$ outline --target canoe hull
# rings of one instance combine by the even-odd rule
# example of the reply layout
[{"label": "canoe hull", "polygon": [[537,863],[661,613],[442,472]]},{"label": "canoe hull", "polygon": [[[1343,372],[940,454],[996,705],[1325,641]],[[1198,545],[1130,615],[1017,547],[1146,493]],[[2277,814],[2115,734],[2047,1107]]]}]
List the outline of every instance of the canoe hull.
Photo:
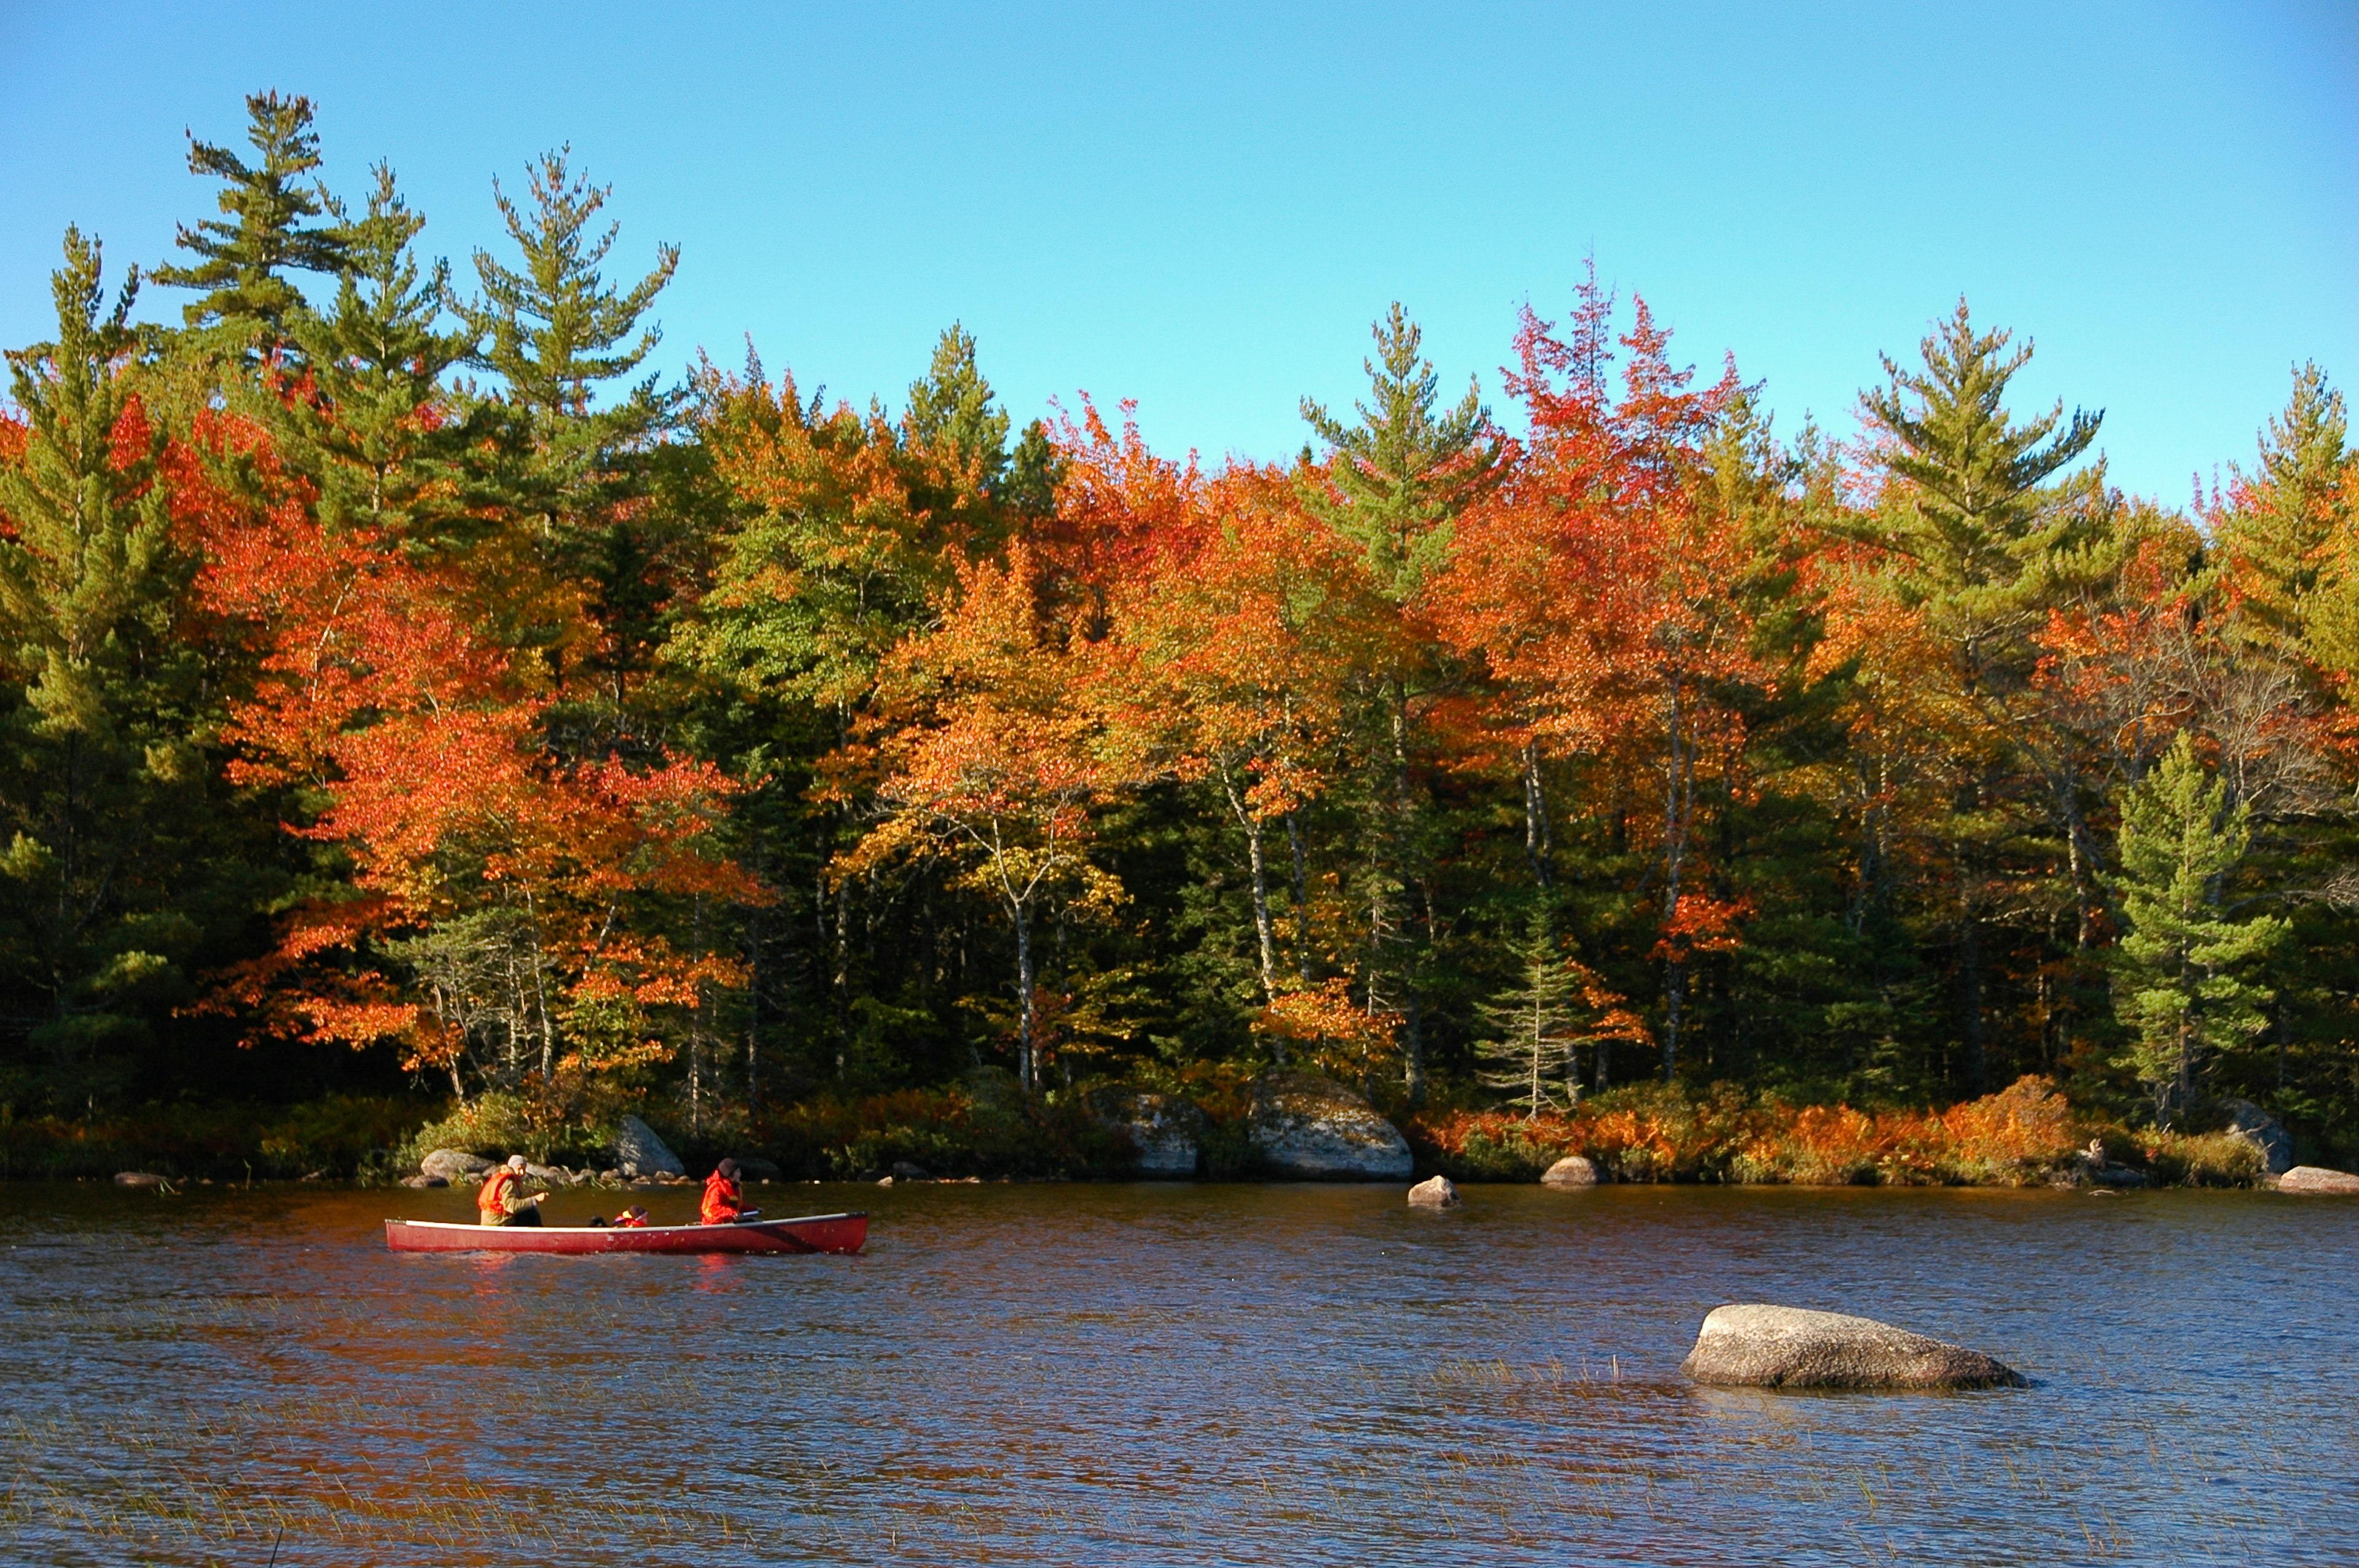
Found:
[{"label": "canoe hull", "polygon": [[388,1249],[404,1252],[518,1252],[565,1255],[623,1253],[677,1254],[742,1253],[858,1253],[864,1244],[867,1218],[864,1212],[712,1225],[630,1227],[501,1227],[388,1219],[385,1224]]}]

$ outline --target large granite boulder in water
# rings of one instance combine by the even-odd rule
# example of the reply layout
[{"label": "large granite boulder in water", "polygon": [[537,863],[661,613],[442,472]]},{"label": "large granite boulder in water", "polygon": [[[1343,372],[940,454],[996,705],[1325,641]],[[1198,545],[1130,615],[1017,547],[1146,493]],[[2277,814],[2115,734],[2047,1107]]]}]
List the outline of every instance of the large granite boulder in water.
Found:
[{"label": "large granite boulder in water", "polygon": [[462,1183],[489,1169],[493,1162],[489,1160],[463,1151],[450,1149],[437,1149],[428,1153],[420,1162],[419,1175],[448,1184]]},{"label": "large granite boulder in water", "polygon": [[627,1173],[658,1176],[685,1176],[685,1166],[649,1125],[636,1116],[625,1114],[620,1119],[613,1143],[614,1162]]},{"label": "large granite boulder in water", "polygon": [[2296,1166],[2285,1172],[2276,1183],[2278,1192],[2310,1195],[2359,1195],[2359,1175],[2315,1166]]},{"label": "large granite boulder in water", "polygon": [[1134,1173],[1146,1177],[1175,1178],[1194,1176],[1197,1169],[1202,1114],[1186,1100],[1160,1093],[1114,1091],[1095,1098],[1092,1107],[1102,1122],[1125,1135],[1137,1153]]},{"label": "large granite boulder in water", "polygon": [[1305,1179],[1396,1181],[1409,1177],[1415,1166],[1411,1152],[1399,1131],[1375,1111],[1364,1097],[1336,1082],[1310,1073],[1274,1072],[1257,1081],[1247,1129],[1249,1140],[1264,1168],[1272,1175]]},{"label": "large granite boulder in water", "polygon": [[1543,1185],[1559,1189],[1577,1189],[1592,1187],[1599,1184],[1600,1176],[1596,1166],[1590,1159],[1580,1155],[1568,1155],[1552,1163],[1540,1178]]},{"label": "large granite boulder in water", "polygon": [[1454,1185],[1446,1176],[1438,1174],[1411,1187],[1408,1195],[1408,1204],[1414,1207],[1451,1208],[1462,1206],[1462,1201]]},{"label": "large granite boulder in water", "polygon": [[1872,1320],[1850,1315],[1765,1304],[1730,1304],[1711,1312],[1680,1370],[1700,1383],[1744,1387],[1922,1390],[2027,1386],[2022,1376],[1988,1356]]}]

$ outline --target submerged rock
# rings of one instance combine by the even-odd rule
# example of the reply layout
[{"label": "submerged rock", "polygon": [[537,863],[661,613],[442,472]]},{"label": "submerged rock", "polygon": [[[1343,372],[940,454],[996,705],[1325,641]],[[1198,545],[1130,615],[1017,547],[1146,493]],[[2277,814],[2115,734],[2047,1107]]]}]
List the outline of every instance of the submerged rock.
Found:
[{"label": "submerged rock", "polygon": [[1838,1314],[1755,1303],[1723,1305],[1709,1314],[1681,1371],[1700,1383],[1741,1387],[1922,1390],[2027,1386],[2021,1375],[1986,1355],[1868,1319]]},{"label": "submerged rock", "polygon": [[1462,1207],[1462,1202],[1453,1184],[1445,1176],[1436,1175],[1411,1187],[1408,1194],[1408,1202],[1410,1206],[1441,1208]]},{"label": "submerged rock", "polygon": [[438,1149],[427,1154],[420,1162],[419,1173],[446,1183],[458,1183],[480,1174],[490,1168],[494,1162],[466,1152],[450,1149]]},{"label": "submerged rock", "polygon": [[2281,1176],[2293,1167],[2293,1148],[2291,1137],[2278,1120],[2249,1101],[2235,1098],[2225,1103],[2229,1117],[2226,1131],[2256,1147],[2261,1153],[2267,1173]]},{"label": "submerged rock", "polygon": [[1599,1184],[1600,1176],[1596,1166],[1590,1159],[1579,1155],[1569,1155],[1554,1162],[1541,1177],[1542,1185],[1559,1189],[1586,1188]]},{"label": "submerged rock", "polygon": [[685,1165],[647,1123],[635,1115],[626,1114],[621,1118],[612,1144],[616,1164],[631,1174],[685,1176]]},{"label": "submerged rock", "polygon": [[398,1184],[406,1188],[418,1190],[446,1187],[451,1184],[443,1177],[416,1173],[401,1179]]},{"label": "submerged rock", "polygon": [[136,1171],[126,1171],[114,1173],[113,1180],[115,1185],[130,1188],[151,1189],[163,1187],[167,1184],[166,1178],[156,1173]]},{"label": "submerged rock", "polygon": [[1399,1131],[1375,1111],[1364,1098],[1342,1085],[1312,1074],[1278,1072],[1266,1075],[1255,1085],[1255,1099],[1248,1121],[1248,1138],[1264,1167],[1275,1176],[1312,1179],[1395,1181],[1409,1177],[1415,1166],[1411,1152]]},{"label": "submerged rock", "polygon": [[2285,1172],[2277,1181],[2277,1189],[2281,1192],[2309,1195],[2359,1195],[2359,1175],[2316,1166],[2296,1166]]},{"label": "submerged rock", "polygon": [[1093,1108],[1100,1122],[1125,1135],[1137,1153],[1133,1172],[1141,1176],[1170,1178],[1194,1176],[1198,1166],[1202,1116],[1193,1105],[1177,1097],[1153,1092],[1114,1092],[1093,1098]]}]

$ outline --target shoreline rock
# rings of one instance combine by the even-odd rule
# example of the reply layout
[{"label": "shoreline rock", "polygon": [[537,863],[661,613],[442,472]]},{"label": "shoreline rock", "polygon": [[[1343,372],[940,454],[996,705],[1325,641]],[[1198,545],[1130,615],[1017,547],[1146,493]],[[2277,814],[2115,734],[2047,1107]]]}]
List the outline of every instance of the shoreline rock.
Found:
[{"label": "shoreline rock", "polygon": [[1680,1369],[1691,1379],[1707,1385],[1780,1389],[1940,1390],[2028,1386],[2022,1375],[1987,1355],[1863,1317],[1762,1303],[1740,1303],[1717,1307],[1703,1320],[1695,1346]]},{"label": "shoreline rock", "polygon": [[123,1187],[136,1189],[159,1189],[168,1185],[167,1179],[156,1173],[140,1171],[117,1172],[113,1178],[114,1184]]},{"label": "shoreline rock", "polygon": [[1093,1109],[1100,1122],[1125,1135],[1137,1152],[1132,1173],[1145,1178],[1191,1178],[1198,1171],[1202,1114],[1186,1100],[1160,1093],[1141,1091],[1109,1094],[1093,1101]]},{"label": "shoreline rock", "polygon": [[1412,1175],[1415,1160],[1404,1137],[1355,1091],[1318,1075],[1275,1071],[1257,1081],[1247,1125],[1248,1139],[1266,1173],[1281,1179],[1397,1181]]},{"label": "shoreline rock", "polygon": [[626,1114],[620,1119],[612,1145],[614,1165],[623,1168],[626,1175],[653,1176],[686,1176],[685,1165],[647,1123],[636,1115]]},{"label": "shoreline rock", "polygon": [[420,1162],[419,1173],[430,1179],[438,1179],[448,1184],[456,1184],[473,1178],[491,1168],[492,1161],[464,1151],[444,1148],[429,1152]]},{"label": "shoreline rock", "polygon": [[1444,1209],[1462,1206],[1462,1200],[1453,1184],[1445,1176],[1438,1174],[1411,1187],[1406,1196],[1409,1206]]},{"label": "shoreline rock", "polygon": [[1593,1162],[1582,1155],[1569,1155],[1554,1162],[1540,1178],[1542,1186],[1563,1190],[1583,1189],[1599,1184],[1602,1176]]},{"label": "shoreline rock", "polygon": [[2256,1148],[2261,1154],[2267,1174],[2280,1177],[2294,1167],[2292,1138],[2277,1119],[2247,1100],[2234,1099],[2225,1102],[2229,1119],[2225,1131]]},{"label": "shoreline rock", "polygon": [[2359,1195],[2359,1175],[2317,1166],[2295,1166],[2284,1172],[2276,1182],[2276,1190],[2284,1193],[2316,1195]]}]

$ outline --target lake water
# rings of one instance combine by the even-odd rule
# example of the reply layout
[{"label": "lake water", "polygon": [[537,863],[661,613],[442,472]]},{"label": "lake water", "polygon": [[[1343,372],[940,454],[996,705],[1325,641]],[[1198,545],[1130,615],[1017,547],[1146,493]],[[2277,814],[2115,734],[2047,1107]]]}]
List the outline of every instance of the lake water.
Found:
[{"label": "lake water", "polygon": [[[1470,1187],[1462,1212],[1412,1213],[1397,1187],[1203,1185],[777,1186],[756,1190],[769,1213],[870,1209],[871,1248],[860,1258],[456,1258],[389,1255],[381,1217],[466,1218],[469,1195],[288,1188],[160,1194],[22,1184],[0,1186],[0,1560],[44,1563],[587,1564],[843,1563],[2359,1563],[2359,1202],[2240,1193],[2091,1195],[2039,1192]],[[1862,1312],[1991,1351],[2036,1379],[2031,1389],[1950,1395],[1768,1395],[1698,1390],[1675,1370],[1711,1306],[1745,1299]],[[566,1194],[551,1217],[579,1222],[600,1199]],[[687,1195],[661,1194],[657,1218],[686,1218]]]}]

